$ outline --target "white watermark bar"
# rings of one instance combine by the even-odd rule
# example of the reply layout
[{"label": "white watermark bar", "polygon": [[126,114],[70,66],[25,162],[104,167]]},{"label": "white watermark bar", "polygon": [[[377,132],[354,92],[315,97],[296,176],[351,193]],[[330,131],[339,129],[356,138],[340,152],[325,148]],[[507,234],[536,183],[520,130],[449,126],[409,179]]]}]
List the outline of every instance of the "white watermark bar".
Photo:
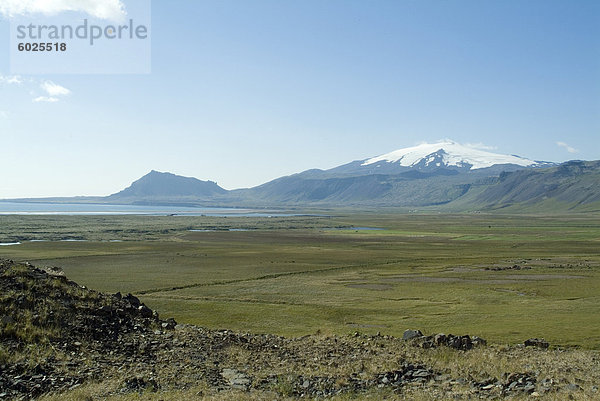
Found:
[{"label": "white watermark bar", "polygon": [[21,16],[11,19],[10,30],[10,68],[12,74],[145,74],[151,73],[151,0],[131,0],[125,2],[125,14],[114,20],[99,18],[81,13],[65,12],[55,15],[38,14]]}]

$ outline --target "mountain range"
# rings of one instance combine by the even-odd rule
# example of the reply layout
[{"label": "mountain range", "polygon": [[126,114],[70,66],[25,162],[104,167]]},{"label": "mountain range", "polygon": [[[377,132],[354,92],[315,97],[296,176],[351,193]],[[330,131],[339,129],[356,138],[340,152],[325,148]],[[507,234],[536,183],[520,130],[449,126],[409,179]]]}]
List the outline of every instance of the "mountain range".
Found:
[{"label": "mountain range", "polygon": [[432,207],[456,211],[480,210],[545,211],[591,211],[600,210],[600,161],[572,161],[561,164],[533,160],[514,155],[503,155],[462,145],[449,140],[401,149],[382,155],[352,162],[327,170],[314,169],[277,179],[252,188],[227,191],[213,182],[161,172],[152,171],[121,191],[106,197],[89,199],[69,198],[70,200],[122,204],[154,204],[247,207]]}]

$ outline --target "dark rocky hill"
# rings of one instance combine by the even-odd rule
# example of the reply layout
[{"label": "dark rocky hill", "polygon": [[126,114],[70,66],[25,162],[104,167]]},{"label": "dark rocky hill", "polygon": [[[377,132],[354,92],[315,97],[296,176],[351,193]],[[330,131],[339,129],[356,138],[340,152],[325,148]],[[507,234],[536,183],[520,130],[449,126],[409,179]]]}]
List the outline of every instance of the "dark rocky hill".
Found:
[{"label": "dark rocky hill", "polygon": [[38,269],[28,264],[20,264],[7,260],[0,260],[0,338],[2,342],[0,356],[0,399],[13,397],[36,396],[47,392],[68,390],[90,380],[97,380],[103,378],[107,369],[112,369],[120,364],[137,361],[150,364],[156,362],[156,351],[162,344],[157,333],[176,327],[174,321],[159,321],[158,315],[132,295],[104,294],[82,287],[64,277],[60,269]]},{"label": "dark rocky hill", "polygon": [[134,182],[127,188],[115,194],[111,195],[105,199],[109,201],[121,201],[148,202],[165,199],[192,199],[196,200],[209,198],[219,195],[225,194],[227,191],[211,181],[203,181],[190,177],[184,177],[169,173],[158,172],[154,170]]}]

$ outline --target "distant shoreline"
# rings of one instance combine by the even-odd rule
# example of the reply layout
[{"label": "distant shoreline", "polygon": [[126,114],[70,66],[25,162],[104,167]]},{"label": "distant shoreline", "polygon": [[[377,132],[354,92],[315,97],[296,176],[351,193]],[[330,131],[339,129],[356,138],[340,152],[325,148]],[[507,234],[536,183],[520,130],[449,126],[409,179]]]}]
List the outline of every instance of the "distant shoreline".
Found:
[{"label": "distant shoreline", "polygon": [[248,208],[218,207],[202,207],[166,205],[132,205],[101,203],[75,203],[37,202],[30,202],[6,200],[0,200],[0,215],[139,215],[162,216],[201,216],[226,217],[285,217],[302,215],[297,213],[287,213],[281,210],[260,210]]}]

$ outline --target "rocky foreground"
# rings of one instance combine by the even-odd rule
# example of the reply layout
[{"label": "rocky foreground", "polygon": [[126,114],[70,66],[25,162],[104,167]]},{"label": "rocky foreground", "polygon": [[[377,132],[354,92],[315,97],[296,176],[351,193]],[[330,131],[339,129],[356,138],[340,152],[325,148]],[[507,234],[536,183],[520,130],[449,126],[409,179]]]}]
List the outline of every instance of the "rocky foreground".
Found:
[{"label": "rocky foreground", "polygon": [[368,336],[357,333],[346,336],[327,336],[320,334],[291,339],[276,336],[215,331],[164,320],[133,295],[105,294],[84,288],[67,279],[59,269],[39,269],[31,265],[0,259],[0,399],[90,400],[101,399],[249,399],[415,399],[419,400],[529,398],[561,400],[568,399],[587,400],[600,399],[600,356],[599,352],[552,347],[542,339],[530,339],[518,346],[488,345],[482,338],[439,334],[427,336],[417,330],[407,330],[403,339],[382,335]]}]

